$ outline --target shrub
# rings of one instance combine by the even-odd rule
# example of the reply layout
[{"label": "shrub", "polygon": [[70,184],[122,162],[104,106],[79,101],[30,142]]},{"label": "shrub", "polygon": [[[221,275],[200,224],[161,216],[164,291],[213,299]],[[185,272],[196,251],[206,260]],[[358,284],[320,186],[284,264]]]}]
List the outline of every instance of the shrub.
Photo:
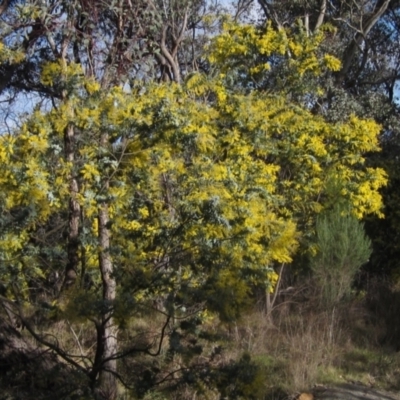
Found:
[{"label": "shrub", "polygon": [[351,288],[355,275],[363,264],[368,261],[371,251],[371,243],[364,230],[364,225],[348,212],[339,207],[335,207],[334,209],[317,218],[316,227],[316,242],[318,250],[317,254],[311,261],[311,267],[317,284],[321,294],[321,298],[325,305],[332,306],[350,294]]}]

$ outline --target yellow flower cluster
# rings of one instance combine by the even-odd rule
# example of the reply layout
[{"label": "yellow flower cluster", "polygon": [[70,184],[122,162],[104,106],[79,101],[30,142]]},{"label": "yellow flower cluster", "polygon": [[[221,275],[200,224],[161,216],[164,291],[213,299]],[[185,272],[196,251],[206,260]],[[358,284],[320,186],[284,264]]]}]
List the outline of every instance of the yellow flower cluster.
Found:
[{"label": "yellow flower cluster", "polygon": [[42,68],[41,79],[42,85],[53,86],[56,81],[63,80],[67,81],[75,77],[83,77],[83,72],[82,68],[80,64],[73,63],[67,64],[61,60],[58,62],[48,62],[44,64]]},{"label": "yellow flower cluster", "polygon": [[218,65],[222,76],[232,70],[232,66],[237,65],[244,69],[248,68],[248,72],[250,76],[258,75],[269,71],[271,67],[270,62],[265,62],[265,58],[275,54],[285,58],[291,69],[293,75],[303,76],[307,72],[317,75],[324,70],[338,71],[341,67],[340,61],[334,56],[326,54],[321,57],[317,54],[324,37],[324,29],[320,30],[310,37],[303,31],[295,36],[291,34],[290,30],[280,29],[274,29],[271,23],[267,23],[265,29],[259,29],[252,25],[241,25],[229,19],[223,24],[223,32],[213,39],[209,47],[209,62]]}]

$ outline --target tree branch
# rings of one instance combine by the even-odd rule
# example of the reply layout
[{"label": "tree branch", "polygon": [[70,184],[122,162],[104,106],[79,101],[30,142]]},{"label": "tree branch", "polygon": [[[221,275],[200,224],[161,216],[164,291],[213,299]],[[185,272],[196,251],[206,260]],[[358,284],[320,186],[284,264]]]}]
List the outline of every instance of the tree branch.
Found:
[{"label": "tree branch", "polygon": [[268,2],[267,0],[258,0],[258,2],[263,10],[265,15],[267,19],[272,21],[276,28],[280,29],[284,27],[283,26],[280,22],[278,18],[277,14],[273,8]]},{"label": "tree branch", "polygon": [[2,296],[0,296],[0,300],[1,300],[16,307],[19,310],[16,314],[21,321],[24,326],[35,340],[42,345],[53,351],[65,361],[79,370],[87,376],[89,376],[87,369],[83,367],[77,362],[72,358],[77,358],[82,359],[82,356],[71,355],[67,353],[58,346],[58,344],[54,344],[50,342],[36,332],[30,323],[28,319],[24,317],[21,309],[19,305],[10,301]]},{"label": "tree branch", "polygon": [[160,45],[162,54],[168,62],[168,63],[172,70],[173,76],[173,80],[178,83],[181,81],[179,69],[173,57],[166,47],[166,35],[168,28],[168,24],[165,24],[162,30],[161,41]]},{"label": "tree branch", "polygon": [[0,17],[8,8],[9,4],[9,0],[3,0],[2,4],[0,6]]},{"label": "tree branch", "polygon": [[327,4],[327,0],[322,0],[320,11],[316,24],[314,28],[314,31],[317,31],[320,27],[323,24],[326,12]]},{"label": "tree branch", "polygon": [[336,79],[336,84],[341,84],[346,76],[350,68],[356,54],[357,50],[365,39],[371,30],[375,25],[387,9],[389,5],[391,0],[383,0],[380,5],[376,12],[369,16],[365,21],[366,22],[361,22],[361,27],[359,32],[355,36],[351,42],[348,46],[344,53],[342,61],[342,67],[341,71],[337,74]]}]

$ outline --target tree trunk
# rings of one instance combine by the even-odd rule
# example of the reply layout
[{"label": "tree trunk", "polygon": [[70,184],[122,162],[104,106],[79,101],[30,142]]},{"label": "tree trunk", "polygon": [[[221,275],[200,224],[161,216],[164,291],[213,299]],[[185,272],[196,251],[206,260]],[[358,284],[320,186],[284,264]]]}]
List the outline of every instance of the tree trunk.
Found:
[{"label": "tree trunk", "polygon": [[280,291],[280,285],[282,280],[282,276],[284,271],[285,263],[282,263],[279,269],[278,275],[278,279],[274,288],[273,295],[272,294],[269,290],[266,292],[265,305],[265,310],[266,318],[269,323],[273,325],[273,323],[272,312],[277,299],[277,297]]},{"label": "tree trunk", "polygon": [[[79,190],[78,182],[75,176],[71,175],[69,186],[70,191],[69,208],[69,225],[67,251],[67,261],[63,286],[65,288],[71,286],[75,283],[77,275],[77,270],[79,262],[79,256],[78,252],[79,248],[79,228],[81,209],[79,202],[76,199],[76,195],[78,194]],[[66,130],[64,139],[65,145],[66,160],[71,163],[73,163],[75,158],[74,133],[74,127],[70,124]]]},{"label": "tree trunk", "polygon": [[113,267],[111,258],[109,253],[110,239],[110,234],[108,226],[109,219],[108,210],[108,206],[105,202],[99,209],[99,214],[98,218],[99,226],[99,243],[100,247],[99,260],[99,264],[102,278],[103,290],[104,312],[102,316],[102,341],[103,355],[98,388],[100,397],[105,400],[113,400],[117,398],[117,381],[116,377],[117,363],[113,358],[117,352],[117,339],[118,329],[114,323],[112,306],[116,296],[116,282],[113,273]]}]

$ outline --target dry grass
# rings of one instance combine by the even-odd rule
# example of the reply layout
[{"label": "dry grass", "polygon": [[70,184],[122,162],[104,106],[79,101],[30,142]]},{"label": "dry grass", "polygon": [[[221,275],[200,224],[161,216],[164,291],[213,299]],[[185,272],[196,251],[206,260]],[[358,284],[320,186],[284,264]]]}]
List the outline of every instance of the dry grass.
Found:
[{"label": "dry grass", "polygon": [[392,348],[384,348],[378,343],[384,329],[381,324],[373,326],[364,301],[353,301],[353,303],[334,308],[328,311],[322,309],[314,300],[299,304],[288,312],[281,312],[278,308],[272,318],[267,318],[263,312],[255,311],[247,316],[232,329],[231,337],[234,342],[235,355],[243,351],[248,351],[264,371],[265,379],[266,399],[285,399],[290,394],[294,395],[310,389],[316,384],[322,384],[358,381],[371,386],[392,389],[400,389],[400,354],[395,353]]},{"label": "dry grass", "polygon": [[271,389],[279,387],[288,392],[296,392],[308,388],[318,380],[322,367],[327,368],[333,366],[341,351],[340,342],[344,339],[342,330],[335,314],[322,313],[305,317],[304,315],[289,315],[282,318],[274,325],[260,312],[255,312],[242,321],[241,326],[236,328],[234,338],[238,349],[250,352],[265,370],[266,378],[266,386]]}]

